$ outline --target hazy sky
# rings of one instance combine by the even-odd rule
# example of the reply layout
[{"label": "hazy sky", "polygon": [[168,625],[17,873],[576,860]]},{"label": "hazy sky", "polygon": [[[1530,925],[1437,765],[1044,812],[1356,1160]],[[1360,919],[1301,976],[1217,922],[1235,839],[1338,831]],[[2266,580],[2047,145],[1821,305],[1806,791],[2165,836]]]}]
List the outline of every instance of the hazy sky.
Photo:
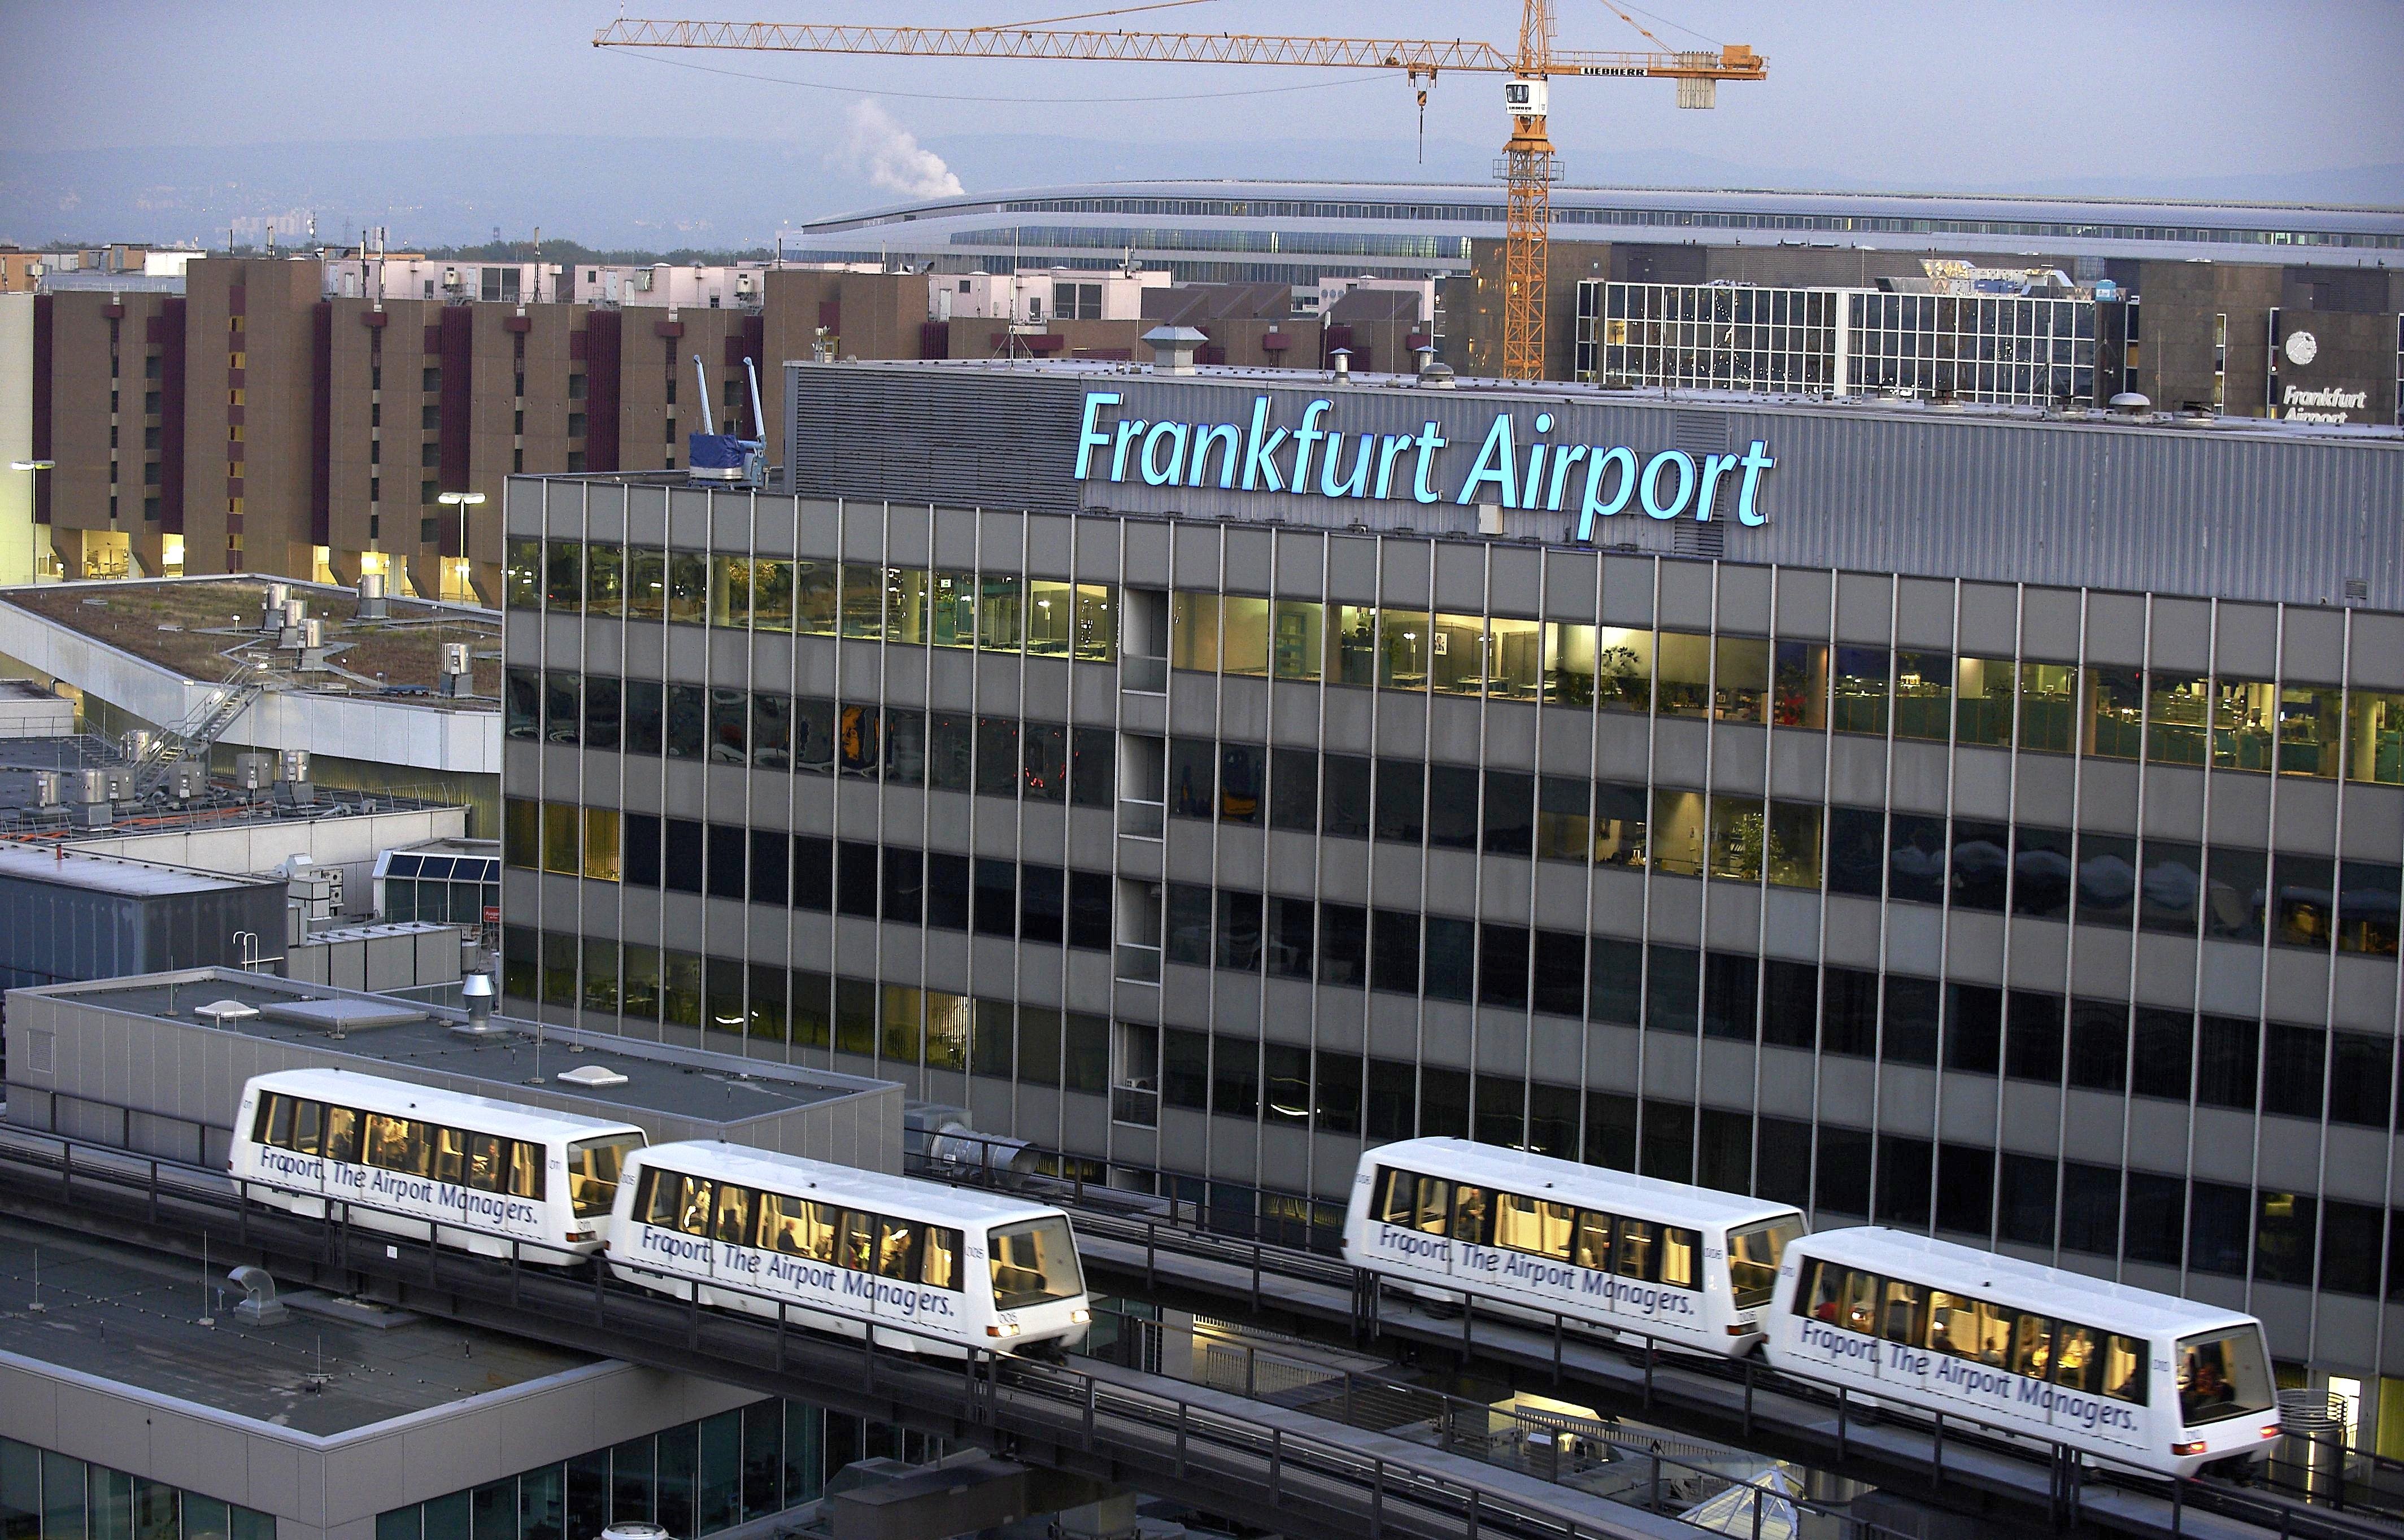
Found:
[{"label": "hazy sky", "polygon": [[[2039,0],[1654,0],[1659,14],[1713,39],[1749,41],[1772,61],[1768,83],[1723,88],[1717,112],[1673,112],[1668,83],[1570,82],[1556,86],[1556,135],[1564,146],[1673,146],[1750,162],[1824,166],[1914,183],[1990,181],[2030,170],[2093,172],[2116,162],[2168,176],[2404,161],[2404,5],[2395,0],[2143,0],[2114,6]],[[848,94],[703,73],[588,46],[608,5],[435,0],[401,7],[0,0],[0,132],[10,145],[69,148],[367,138],[406,143],[428,135],[495,132],[723,136],[753,130],[793,142],[837,131]],[[1407,90],[1391,79],[1146,105],[1148,98],[1315,83],[1324,71],[688,53],[671,56],[720,69],[874,90],[890,114],[921,138],[974,132],[1053,132],[1100,138],[1411,137],[1415,118]],[[1373,35],[1515,36],[1515,6],[1391,0],[1307,7],[1312,28]],[[1001,7],[926,0],[740,6],[700,14],[765,20],[959,22],[1023,21],[1102,6],[1030,0]],[[1118,18],[1122,25],[1217,31],[1283,31],[1305,8],[1256,0],[1214,0]],[[1444,81],[1429,109],[1430,137],[1498,138],[1500,91],[1489,76]],[[1646,46],[1600,4],[1566,0],[1559,9],[1563,43],[1611,48]],[[633,0],[636,14],[671,14],[676,0]]]}]

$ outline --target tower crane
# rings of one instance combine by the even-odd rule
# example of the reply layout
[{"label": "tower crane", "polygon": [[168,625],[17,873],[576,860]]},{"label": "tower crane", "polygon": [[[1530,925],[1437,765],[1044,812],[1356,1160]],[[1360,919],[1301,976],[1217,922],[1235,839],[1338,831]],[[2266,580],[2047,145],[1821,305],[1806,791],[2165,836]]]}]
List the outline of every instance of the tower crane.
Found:
[{"label": "tower crane", "polygon": [[[1000,58],[1377,68],[1404,71],[1424,107],[1426,90],[1443,72],[1502,75],[1511,132],[1494,173],[1505,186],[1502,377],[1516,381],[1543,378],[1551,189],[1560,169],[1547,129],[1549,82],[1554,76],[1597,78],[1667,78],[1676,81],[1678,107],[1714,107],[1718,82],[1765,80],[1768,61],[1746,45],[1724,45],[1716,50],[1596,51],[1556,48],[1554,0],[1524,0],[1516,49],[1482,41],[1059,29],[1032,24],[931,28],[619,19],[594,35],[595,47],[808,52],[953,58]],[[1058,21],[1114,14],[1101,10]]]}]

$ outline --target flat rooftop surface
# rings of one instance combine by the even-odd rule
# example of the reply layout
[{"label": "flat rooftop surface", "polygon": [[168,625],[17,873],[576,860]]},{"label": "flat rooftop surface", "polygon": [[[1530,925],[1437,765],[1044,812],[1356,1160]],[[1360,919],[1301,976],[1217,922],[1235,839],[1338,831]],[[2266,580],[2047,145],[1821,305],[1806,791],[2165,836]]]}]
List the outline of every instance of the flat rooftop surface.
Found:
[{"label": "flat rooftop surface", "polygon": [[265,886],[282,886],[281,877],[251,878],[222,876],[183,867],[83,853],[52,843],[37,847],[0,843],[0,879],[105,892],[132,897],[154,897],[183,894]]},{"label": "flat rooftop surface", "polygon": [[[0,1217],[0,1351],[306,1434],[329,1436],[545,1378],[599,1361],[594,1357],[425,1317],[376,1327],[292,1308],[283,1323],[262,1326],[244,1323],[232,1313],[243,1291],[226,1283],[223,1266],[204,1273],[196,1262]],[[40,1313],[31,1312],[38,1257]]]},{"label": "flat rooftop surface", "polygon": [[[288,581],[290,595],[305,600],[309,617],[323,620],[324,641],[337,672],[300,675],[300,653],[275,647],[276,634],[259,630],[268,580],[253,576],[181,579],[117,580],[11,589],[0,600],[199,682],[216,684],[247,664],[265,661],[283,687],[377,700],[380,689],[410,691],[391,698],[450,709],[496,711],[500,688],[500,616],[494,611],[393,598],[387,619],[360,621],[355,590]],[[476,700],[454,700],[437,695],[441,645],[444,641],[469,643]]]},{"label": "flat rooftop surface", "polygon": [[[524,1101],[539,1061],[541,1093],[586,1116],[615,1118],[640,1112],[728,1126],[879,1089],[886,1082],[552,1026],[542,1028],[539,1050],[534,1023],[496,1017],[493,1034],[475,1038],[452,1030],[464,1015],[394,996],[337,990],[230,969],[210,970],[51,988],[49,992],[85,1005],[297,1045],[361,1061],[342,1066],[373,1074],[379,1062],[482,1081],[475,1093]],[[336,1038],[325,1025],[277,1020],[267,1014],[231,1017],[202,1013],[227,1000],[263,1012],[309,1001],[344,1001],[386,1007],[381,1014],[412,1019],[351,1027]],[[627,1078],[622,1085],[594,1087],[559,1081],[561,1073],[602,1065]]]}]

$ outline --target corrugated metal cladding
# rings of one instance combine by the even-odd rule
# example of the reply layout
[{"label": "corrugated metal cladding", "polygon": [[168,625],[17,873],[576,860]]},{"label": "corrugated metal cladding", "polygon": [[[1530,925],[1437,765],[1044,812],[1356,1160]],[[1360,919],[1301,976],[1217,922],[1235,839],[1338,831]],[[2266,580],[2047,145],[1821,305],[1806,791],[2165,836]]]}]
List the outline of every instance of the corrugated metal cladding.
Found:
[{"label": "corrugated metal cladding", "polygon": [[1073,475],[1082,386],[1069,378],[945,376],[929,370],[902,374],[789,362],[787,395],[789,461],[791,489],[806,494],[875,500],[888,498],[957,506],[1072,511],[1081,503]]},{"label": "corrugated metal cladding", "polygon": [[[1544,440],[1657,451],[1766,442],[1778,465],[1763,479],[1764,527],[1737,525],[1724,491],[1720,534],[1728,561],[2341,605],[2355,583],[2370,607],[2404,610],[2404,439],[2350,439],[2254,427],[2201,428],[1957,415],[1917,409],[1768,403],[1728,406],[1466,388],[1445,394],[1413,386],[1097,372],[1079,374],[865,366],[789,366],[788,385],[797,490],[809,493],[968,506],[1096,509],[1475,536],[1476,510],[1451,503],[1496,412],[1511,409],[1522,463],[1540,410],[1560,418]],[[1396,497],[1386,501],[1169,487],[1071,479],[1085,391],[1120,394],[1119,414],[1153,421],[1248,423],[1256,395],[1271,396],[1275,423],[1292,428],[1311,398],[1330,395],[1347,470],[1360,433],[1412,434],[1434,421],[1447,440],[1436,479],[1448,500],[1423,506],[1407,497],[1409,456],[1396,465]],[[1709,552],[1708,532],[1628,512],[1596,524],[1597,545],[1689,555]],[[1560,543],[1572,538],[1583,477],[1572,476],[1564,513],[1505,513],[1504,536]]]}]

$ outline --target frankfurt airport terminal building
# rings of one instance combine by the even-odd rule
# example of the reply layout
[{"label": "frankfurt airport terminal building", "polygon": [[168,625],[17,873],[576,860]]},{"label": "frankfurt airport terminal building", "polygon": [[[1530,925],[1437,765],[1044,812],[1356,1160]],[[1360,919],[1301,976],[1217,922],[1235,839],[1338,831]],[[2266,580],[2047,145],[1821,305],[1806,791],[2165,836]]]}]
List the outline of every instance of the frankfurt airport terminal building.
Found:
[{"label": "frankfurt airport terminal building", "polygon": [[2404,1195],[2395,1191],[2399,866],[2404,866],[2404,436],[2364,427],[1460,382],[1178,369],[1164,365],[788,365],[783,470],[758,493],[654,475],[517,479],[509,485],[504,992],[524,1014],[891,1078],[1111,1182],[1205,1200],[1223,1220],[1331,1218],[1365,1145],[1446,1132],[1796,1202],[1820,1225],[1878,1220],[2258,1312],[2280,1357],[2333,1376],[2404,1375]]}]

